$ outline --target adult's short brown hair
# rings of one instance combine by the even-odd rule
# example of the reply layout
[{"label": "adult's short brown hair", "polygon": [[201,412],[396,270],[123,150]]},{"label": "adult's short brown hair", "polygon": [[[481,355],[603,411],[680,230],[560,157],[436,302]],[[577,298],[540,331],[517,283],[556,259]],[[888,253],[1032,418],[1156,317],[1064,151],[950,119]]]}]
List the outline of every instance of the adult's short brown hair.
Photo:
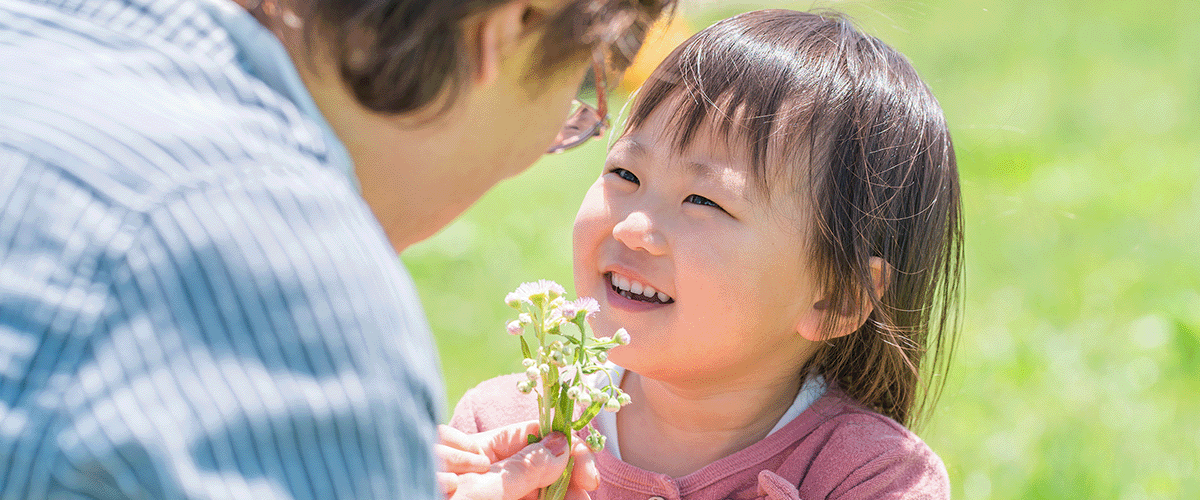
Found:
[{"label": "adult's short brown hair", "polygon": [[[338,62],[341,75],[358,100],[367,108],[381,113],[398,114],[418,110],[432,103],[445,91],[453,98],[469,74],[469,59],[464,52],[463,21],[471,16],[514,0],[299,0],[301,8],[307,7],[311,19],[309,36],[319,35],[327,40]],[[596,48],[607,50],[610,67],[623,69],[637,52],[648,28],[676,0],[565,0],[561,9],[544,21],[540,61],[529,76],[535,79],[551,75],[565,63],[579,59]],[[370,41],[369,50],[351,60],[352,39],[365,39]]]}]

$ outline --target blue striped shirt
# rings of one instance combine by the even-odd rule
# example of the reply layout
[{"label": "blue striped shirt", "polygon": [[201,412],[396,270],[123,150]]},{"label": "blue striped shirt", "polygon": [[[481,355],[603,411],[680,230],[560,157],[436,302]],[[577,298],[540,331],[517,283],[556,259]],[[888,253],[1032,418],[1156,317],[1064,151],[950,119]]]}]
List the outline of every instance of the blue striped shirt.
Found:
[{"label": "blue striped shirt", "polygon": [[0,498],[355,498],[437,498],[432,456],[442,391],[435,351],[411,282],[353,183],[348,157],[321,118],[277,40],[228,0],[0,0]]}]

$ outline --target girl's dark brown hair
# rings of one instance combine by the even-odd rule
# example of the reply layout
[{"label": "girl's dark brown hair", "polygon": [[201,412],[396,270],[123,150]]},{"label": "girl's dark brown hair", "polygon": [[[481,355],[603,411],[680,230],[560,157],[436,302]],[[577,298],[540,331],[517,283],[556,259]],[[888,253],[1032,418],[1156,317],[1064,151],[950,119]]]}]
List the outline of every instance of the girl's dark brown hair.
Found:
[{"label": "girl's dark brown hair", "polygon": [[[469,74],[469,55],[464,53],[462,26],[465,19],[513,0],[297,0],[298,7],[319,22],[307,23],[309,44],[316,37],[326,39],[338,60],[343,80],[365,107],[381,113],[398,114],[417,110],[431,104],[447,91],[451,101]],[[541,61],[531,75],[535,80],[553,74],[566,63],[587,60],[586,55],[596,48],[607,50],[610,67],[621,69],[627,66],[640,47],[649,26],[668,8],[672,8],[676,0],[565,0],[561,9],[544,22],[545,28],[541,42]],[[351,57],[355,38],[370,40],[370,47],[359,61]]]},{"label": "girl's dark brown hair", "polygon": [[[808,256],[827,295],[826,340],[801,372],[814,370],[865,406],[910,426],[933,407],[941,390],[957,333],[962,253],[961,206],[956,162],[950,135],[938,102],[905,57],[876,38],[863,34],[836,13],[816,14],[779,10],[750,12],[719,22],[688,39],[657,68],[635,99],[626,130],[639,127],[664,103],[671,107],[674,146],[684,150],[706,122],[730,141],[744,141],[760,189],[770,195],[788,192],[810,202],[814,217]],[[864,293],[872,307],[866,323],[849,335],[830,338],[837,321],[865,308]],[[869,261],[878,256],[889,264],[882,296],[876,293]]]}]

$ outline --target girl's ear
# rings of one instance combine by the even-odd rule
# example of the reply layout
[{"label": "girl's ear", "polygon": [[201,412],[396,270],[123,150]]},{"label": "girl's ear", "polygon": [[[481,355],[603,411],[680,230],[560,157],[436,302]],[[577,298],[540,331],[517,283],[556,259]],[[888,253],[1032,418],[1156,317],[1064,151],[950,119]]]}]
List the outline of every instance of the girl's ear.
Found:
[{"label": "girl's ear", "polygon": [[[812,308],[797,327],[797,331],[807,340],[815,342],[830,340],[855,332],[865,323],[874,306],[870,298],[869,290],[864,289],[856,303],[846,303],[834,308],[829,298],[822,298],[813,304]],[[881,257],[870,257],[869,265],[875,297],[882,297],[888,288],[892,273],[892,267]],[[824,321],[831,321],[834,328],[827,330],[820,327]]]}]

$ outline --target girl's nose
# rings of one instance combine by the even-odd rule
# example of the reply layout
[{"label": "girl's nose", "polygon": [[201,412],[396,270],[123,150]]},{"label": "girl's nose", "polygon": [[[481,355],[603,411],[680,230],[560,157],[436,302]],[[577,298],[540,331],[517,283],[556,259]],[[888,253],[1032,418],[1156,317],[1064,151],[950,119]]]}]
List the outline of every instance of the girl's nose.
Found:
[{"label": "girl's nose", "polygon": [[613,229],[613,236],[628,247],[635,250],[643,250],[653,255],[661,255],[665,253],[665,241],[662,234],[654,226],[649,216],[645,212],[633,211],[615,225]]}]

